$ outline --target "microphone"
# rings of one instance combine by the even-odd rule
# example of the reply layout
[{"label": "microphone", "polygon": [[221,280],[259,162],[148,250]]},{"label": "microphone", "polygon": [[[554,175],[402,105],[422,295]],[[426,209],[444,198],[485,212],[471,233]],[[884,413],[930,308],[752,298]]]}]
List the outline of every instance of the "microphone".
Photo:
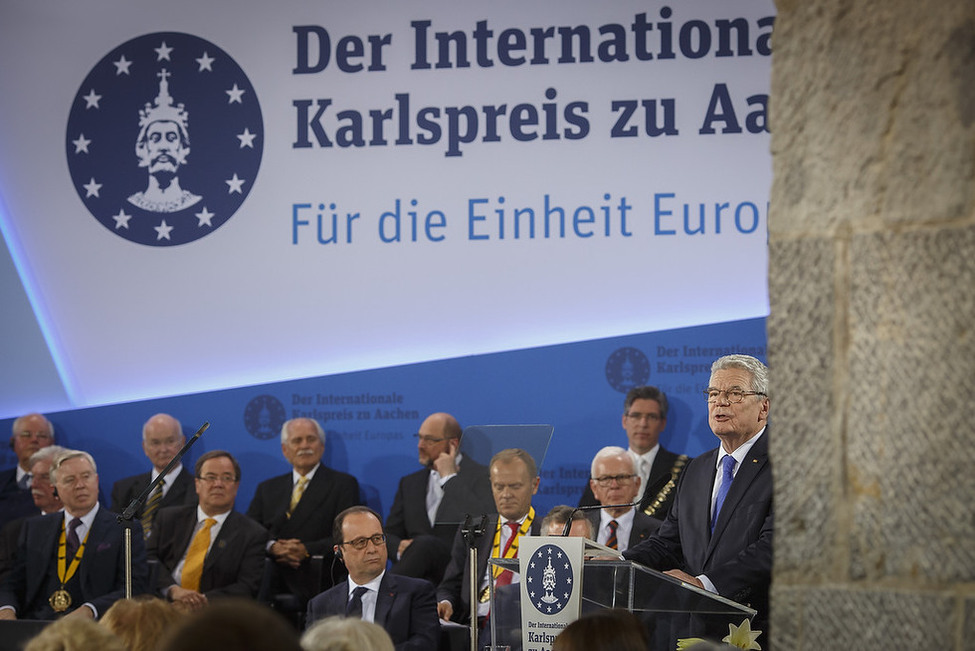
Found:
[{"label": "microphone", "polygon": [[140,505],[144,504],[149,494],[158,485],[164,481],[166,475],[180,462],[182,458],[189,449],[211,425],[207,420],[199,429],[184,445],[181,450],[177,453],[159,476],[147,486],[140,495],[134,498],[122,513],[118,516],[118,520],[130,522]]},{"label": "microphone", "polygon": [[629,503],[619,504],[579,506],[574,508],[570,514],[560,535],[562,537],[568,537],[575,513],[582,511],[587,511],[604,509],[609,508],[629,508],[639,506],[640,501]]}]

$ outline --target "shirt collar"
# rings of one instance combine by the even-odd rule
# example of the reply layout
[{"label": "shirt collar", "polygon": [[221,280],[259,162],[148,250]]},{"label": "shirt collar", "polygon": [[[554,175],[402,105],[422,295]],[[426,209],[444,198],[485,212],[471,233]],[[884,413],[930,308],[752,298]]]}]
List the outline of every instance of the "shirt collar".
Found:
[{"label": "shirt collar", "polygon": [[[380,584],[385,573],[384,569],[379,575],[367,583],[362,585],[361,587],[365,587],[370,590],[378,593]],[[351,596],[355,588],[360,586],[357,584],[349,576],[348,581],[348,594]]]}]

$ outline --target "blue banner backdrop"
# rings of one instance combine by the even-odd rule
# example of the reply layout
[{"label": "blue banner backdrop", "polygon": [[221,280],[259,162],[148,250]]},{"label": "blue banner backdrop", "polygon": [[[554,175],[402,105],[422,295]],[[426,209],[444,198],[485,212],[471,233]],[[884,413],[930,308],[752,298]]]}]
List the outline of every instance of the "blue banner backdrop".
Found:
[{"label": "blue banner backdrop", "polygon": [[[702,392],[707,384],[711,362],[720,355],[742,351],[766,361],[765,318],[732,322],[430,362],[48,414],[60,444],[89,451],[98,461],[102,495],[107,495],[114,480],[144,471],[150,466],[141,449],[141,426],[152,413],[167,412],[179,418],[188,437],[206,420],[212,424],[189,455],[189,465],[206,450],[227,449],[239,458],[243,473],[237,509],[245,512],[258,482],[289,470],[279,446],[280,425],[287,417],[308,416],[322,423],[327,435],[324,463],[358,477],[365,502],[384,515],[388,512],[400,477],[418,468],[414,435],[425,415],[439,410],[453,413],[463,426],[505,424],[550,424],[555,430],[545,460],[540,460],[541,484],[534,505],[543,514],[556,504],[576,504],[589,474],[590,458],[604,445],[627,445],[621,421],[624,392],[637,384],[652,384],[666,391],[670,402],[668,422],[660,443],[673,451],[696,455],[718,444],[707,426],[706,404]],[[12,451],[5,450],[0,461],[5,468],[16,463]],[[0,421],[3,431],[10,431],[12,419]]]}]

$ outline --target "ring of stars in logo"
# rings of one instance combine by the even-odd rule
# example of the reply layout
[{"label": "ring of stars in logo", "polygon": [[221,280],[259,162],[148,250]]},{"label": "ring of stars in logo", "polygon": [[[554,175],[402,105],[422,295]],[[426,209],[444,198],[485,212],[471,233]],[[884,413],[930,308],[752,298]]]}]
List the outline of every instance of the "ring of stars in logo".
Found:
[{"label": "ring of stars in logo", "polygon": [[527,594],[530,602],[537,611],[545,615],[551,615],[561,612],[567,605],[573,591],[573,573],[571,564],[565,552],[559,546],[548,544],[539,547],[529,560],[525,577]]},{"label": "ring of stars in logo", "polygon": [[152,246],[169,246],[187,243],[208,235],[229,220],[241,206],[255,183],[263,152],[263,120],[256,92],[244,72],[224,50],[205,40],[185,33],[161,32],[137,37],[115,48],[95,65],[79,88],[71,108],[66,131],[66,154],[72,183],[89,212],[108,230],[130,241]]}]

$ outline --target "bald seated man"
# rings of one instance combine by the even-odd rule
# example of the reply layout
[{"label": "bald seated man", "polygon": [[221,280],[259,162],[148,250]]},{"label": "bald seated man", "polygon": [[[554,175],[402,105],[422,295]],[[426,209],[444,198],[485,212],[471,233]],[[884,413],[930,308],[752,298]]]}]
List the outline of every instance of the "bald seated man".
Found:
[{"label": "bald seated man", "polygon": [[[111,511],[120,513],[153,481],[157,478],[186,442],[180,422],[170,414],[158,413],[147,420],[142,429],[142,450],[153,466],[151,471],[116,480],[111,493]],[[155,516],[159,509],[172,506],[192,505],[197,503],[194,476],[180,463],[173,468],[160,485],[137,510],[135,516],[142,523],[143,533],[146,538],[150,535]]]},{"label": "bald seated man", "polygon": [[458,526],[468,513],[474,518],[496,512],[487,468],[460,452],[462,429],[455,417],[447,413],[439,412],[426,417],[416,434],[418,459],[422,469],[403,477],[400,481],[386,524],[387,548],[389,558],[393,560],[391,573],[426,579],[435,585],[439,583],[450,560],[450,550]]}]

